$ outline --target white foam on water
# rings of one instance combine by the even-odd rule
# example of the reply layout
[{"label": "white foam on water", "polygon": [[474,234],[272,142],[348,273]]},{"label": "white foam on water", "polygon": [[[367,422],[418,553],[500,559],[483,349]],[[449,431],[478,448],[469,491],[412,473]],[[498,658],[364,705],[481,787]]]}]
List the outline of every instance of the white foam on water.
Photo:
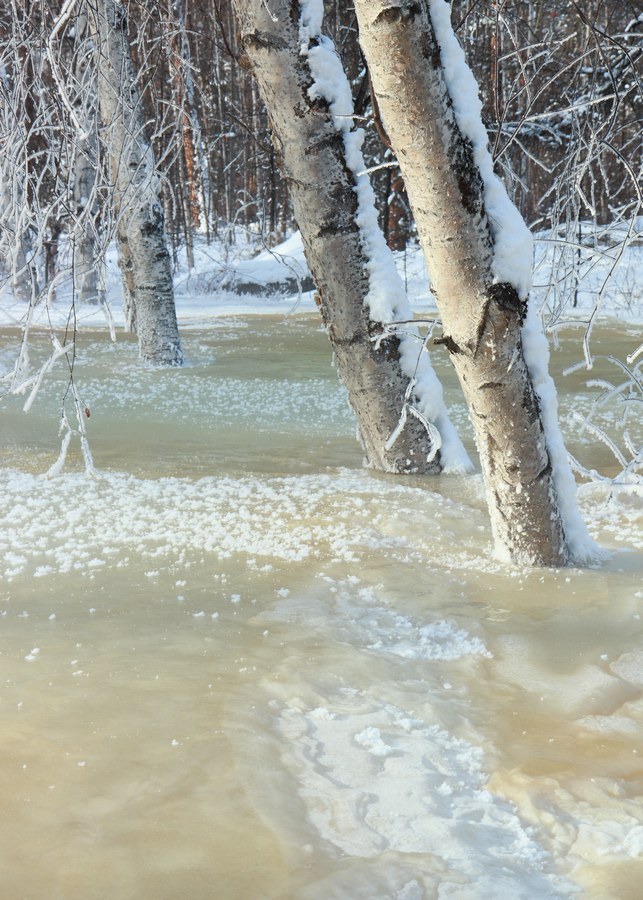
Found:
[{"label": "white foam on water", "polygon": [[[536,573],[487,559],[489,538],[480,480],[399,481],[345,469],[301,477],[141,478],[115,473],[91,479],[75,473],[53,478],[0,469],[0,577],[4,577],[0,622],[16,652],[2,656],[21,715],[51,688],[62,643],[68,680],[103,691],[110,685],[90,656],[103,635],[111,673],[114,652],[132,654],[136,667],[122,676],[128,689],[145,684],[144,709],[167,702],[154,688],[156,674],[178,652],[174,673],[186,679],[185,698],[192,696],[195,675],[211,688],[212,662],[231,641],[249,642],[229,663],[240,683],[218,684],[235,725],[241,716],[264,715],[276,745],[272,756],[254,755],[252,762],[299,804],[291,823],[297,838],[309,841],[311,864],[295,874],[299,900],[420,900],[432,896],[474,900],[484,897],[573,897],[575,887],[550,875],[579,865],[604,866],[641,857],[643,825],[638,785],[615,770],[596,778],[559,772],[536,776],[498,766],[494,710],[509,718],[507,693],[519,704],[534,693],[544,697],[553,722],[572,723],[583,736],[623,746],[634,762],[643,716],[640,653],[622,642],[641,624],[633,553],[621,552],[608,567],[589,572]],[[271,424],[305,417],[306,428],[344,427],[343,398],[321,379],[290,404],[277,379],[251,379],[258,402],[204,414],[210,422],[232,421],[237,413],[251,426],[264,407]],[[177,373],[154,373],[129,367],[117,415],[158,415],[172,425],[195,420],[208,395],[208,381],[190,388]],[[610,621],[596,657],[558,668],[555,652],[542,659],[538,616],[548,615],[548,593],[560,591],[561,607],[571,602],[577,585],[587,601],[567,613],[580,634]],[[636,546],[640,495],[635,486],[586,485],[579,493],[593,536],[625,548]],[[144,585],[118,599],[118,614],[109,620],[99,594],[91,595],[92,577],[107,593],[115,585]],[[107,381],[93,373],[92,421],[120,382],[107,363]],[[180,733],[174,721],[162,741],[188,754],[190,717]],[[255,739],[255,731],[230,730],[235,755]],[[215,396],[216,404],[232,404],[242,385],[234,382]],[[206,764],[186,754],[180,774]],[[127,644],[137,614],[140,640]],[[609,601],[609,619],[595,615]],[[83,613],[71,626],[74,602]],[[98,824],[88,813],[87,829]]]},{"label": "white foam on water", "polygon": [[616,779],[612,777],[572,778],[563,779],[559,777],[535,778],[517,770],[495,774],[491,782],[501,794],[520,808],[522,817],[546,835],[549,851],[564,862],[570,872],[587,864],[600,867],[643,858],[643,811],[640,792],[625,779]]},{"label": "white foam on water", "polygon": [[609,482],[597,483],[581,484],[578,491],[579,506],[588,525],[588,529],[593,537],[606,544],[608,539],[612,547],[626,547],[637,552],[643,549],[643,484],[613,485]]},{"label": "white foam on water", "polygon": [[[390,537],[377,528],[378,518],[387,519],[386,503],[379,512],[378,502],[414,494],[414,489],[373,479],[361,472],[279,478],[205,478],[194,481],[184,478],[140,479],[130,475],[110,473],[91,479],[79,474],[66,474],[53,478],[5,469],[0,470],[0,565],[6,579],[32,570],[39,576],[120,564],[133,554],[141,558],[168,562],[199,553],[223,560],[237,554],[294,562],[309,558],[355,561],[358,546],[402,548],[407,542],[398,537]],[[439,495],[423,493],[416,496],[438,506],[443,502]]]},{"label": "white foam on water", "polygon": [[[550,874],[551,859],[539,843],[535,832],[521,821],[514,807],[486,789],[482,749],[407,709],[378,699],[376,692],[341,688],[318,708],[296,698],[276,701],[283,760],[292,775],[308,818],[320,837],[348,858],[361,860],[372,897],[429,896],[468,898],[492,897],[533,898],[565,897],[574,892],[573,886]],[[383,879],[404,874],[395,891],[383,890]],[[337,877],[332,896],[348,897]],[[368,864],[372,861],[379,865],[379,878]],[[305,896],[320,896],[312,886]],[[422,893],[431,884],[436,893]],[[271,691],[283,697],[285,689]],[[328,890],[327,879],[318,887]]]},{"label": "white foam on water", "polygon": [[491,656],[483,640],[448,620],[432,617],[428,611],[423,619],[396,610],[381,589],[361,584],[355,576],[335,581],[328,576],[322,576],[323,587],[315,590],[307,586],[305,595],[294,594],[276,603],[272,609],[259,614],[256,619],[257,624],[281,621],[306,623],[342,642],[380,656],[412,660],[455,661],[468,656],[486,658]]}]

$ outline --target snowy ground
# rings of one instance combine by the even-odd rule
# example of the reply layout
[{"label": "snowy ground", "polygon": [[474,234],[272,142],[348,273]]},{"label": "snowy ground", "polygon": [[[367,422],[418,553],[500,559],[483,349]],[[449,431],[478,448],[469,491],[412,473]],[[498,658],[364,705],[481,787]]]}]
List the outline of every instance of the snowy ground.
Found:
[{"label": "snowy ground", "polygon": [[[260,250],[255,239],[230,246],[217,242],[196,241],[194,270],[187,270],[184,251],[180,251],[175,280],[177,312],[182,327],[204,324],[222,315],[281,314],[315,311],[314,293],[299,234],[295,233],[276,248]],[[643,241],[629,245],[621,255],[620,242],[624,235],[615,231],[610,240],[604,240],[597,249],[588,248],[579,259],[562,245],[557,245],[544,235],[536,240],[536,260],[533,295],[536,303],[545,307],[545,322],[587,321],[597,302],[599,315],[637,323],[643,322]],[[436,311],[422,255],[417,245],[410,245],[407,251],[396,253],[396,263],[406,286],[411,303],[416,313],[434,315]],[[93,308],[75,308],[77,326],[104,327],[111,320],[117,328],[123,325],[120,284],[115,249],[108,250],[106,282],[109,313]],[[38,306],[33,319],[38,325],[64,327],[69,319],[71,300],[69,289],[63,281],[54,304]],[[0,326],[19,325],[25,318],[24,304],[16,303],[6,286],[0,297]]]}]

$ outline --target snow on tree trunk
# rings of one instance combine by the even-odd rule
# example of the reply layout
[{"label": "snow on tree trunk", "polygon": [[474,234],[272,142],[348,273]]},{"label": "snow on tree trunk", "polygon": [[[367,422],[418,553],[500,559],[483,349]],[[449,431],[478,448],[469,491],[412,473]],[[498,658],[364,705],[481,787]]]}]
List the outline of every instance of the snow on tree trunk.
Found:
[{"label": "snow on tree trunk", "polygon": [[134,305],[140,352],[143,359],[156,365],[182,365],[182,355],[175,311],[171,266],[164,229],[163,214],[159,196],[159,184],[150,145],[145,136],[143,111],[134,73],[127,33],[127,21],[125,9],[118,0],[98,0],[93,9],[94,27],[96,32],[99,106],[109,160],[115,207],[119,220],[119,248],[126,240],[129,257],[121,269],[124,275],[124,296]]},{"label": "snow on tree trunk", "polygon": [[357,419],[359,434],[370,466],[383,471],[399,473],[467,470],[470,463],[444,408],[441,388],[412,325],[396,329],[391,322],[411,319],[410,308],[391,255],[378,227],[373,195],[361,155],[362,130],[354,130],[351,90],[331,41],[320,34],[323,12],[321,0],[294,3],[289,0],[235,0],[242,44],[271,120],[273,137],[305,247],[308,263],[317,287],[320,309],[336,358],[338,371]]},{"label": "snow on tree trunk", "polygon": [[575,488],[556,421],[555,392],[546,370],[546,345],[533,353],[534,316],[530,317],[528,331],[524,330],[532,262],[531,235],[493,170],[475,82],[450,25],[450,7],[442,0],[355,0],[361,42],[384,126],[399,160],[443,322],[442,344],[448,349],[467,400],[481,460],[496,547],[504,557],[520,563],[554,565],[590,559],[597,551],[588,537],[575,505]]}]

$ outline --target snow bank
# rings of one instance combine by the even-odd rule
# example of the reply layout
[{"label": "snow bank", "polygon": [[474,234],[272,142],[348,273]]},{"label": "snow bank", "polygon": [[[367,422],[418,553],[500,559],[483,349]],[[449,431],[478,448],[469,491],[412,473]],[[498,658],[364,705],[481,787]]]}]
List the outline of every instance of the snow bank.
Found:
[{"label": "snow bank", "polygon": [[[312,291],[303,290],[300,297],[293,283],[299,277],[304,288],[310,278],[299,231],[274,248],[257,250],[257,243],[242,243],[229,247],[217,241],[208,245],[203,238],[195,241],[195,269],[187,269],[184,249],[179,252],[179,264],[175,274],[175,294],[178,318],[183,327],[210,323],[219,316],[302,313],[316,312]],[[539,306],[545,304],[546,319],[553,315],[558,323],[563,313],[566,321],[586,320],[594,308],[598,295],[619,254],[618,233],[610,246],[598,253],[589,248],[584,251],[578,275],[581,280],[576,296],[577,306],[572,306],[576,279],[570,266],[566,267],[565,292],[561,297],[560,261],[556,252],[557,244],[548,233],[535,235],[536,263],[532,295]],[[599,314],[634,323],[643,323],[643,246],[639,243],[626,247],[601,296]],[[406,250],[393,254],[403,291],[416,313],[438,315],[422,252],[417,244],[410,243]],[[75,306],[77,327],[107,329],[110,318],[118,330],[124,327],[120,281],[115,246],[108,251],[106,277],[109,315],[96,306]],[[33,321],[37,327],[48,327],[50,318],[55,328],[64,328],[70,316],[71,294],[63,282],[58,290],[58,299],[48,306],[40,305],[34,310]],[[19,327],[25,320],[27,305],[14,299],[6,283],[0,295],[0,326]],[[252,293],[240,294],[238,288],[244,285],[254,285]]]}]

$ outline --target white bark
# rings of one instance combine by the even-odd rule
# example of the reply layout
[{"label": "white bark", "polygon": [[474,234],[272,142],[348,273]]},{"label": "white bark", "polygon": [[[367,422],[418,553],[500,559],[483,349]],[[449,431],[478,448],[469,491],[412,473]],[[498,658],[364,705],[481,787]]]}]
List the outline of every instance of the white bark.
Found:
[{"label": "white bark", "polygon": [[459,376],[473,422],[497,547],[516,562],[555,565],[567,563],[571,554],[559,508],[551,461],[537,396],[524,358],[521,332],[527,304],[513,283],[497,281],[494,254],[498,238],[490,223],[486,203],[488,191],[475,156],[476,149],[471,140],[463,136],[454,112],[454,99],[447,88],[441,53],[429,12],[430,0],[356,0],[360,38],[384,126],[397,155],[428,265],[443,324],[445,344]]},{"label": "white bark", "polygon": [[98,146],[97,127],[98,105],[96,75],[93,63],[93,47],[88,35],[87,14],[81,9],[75,19],[75,42],[73,66],[74,84],[74,111],[83,131],[75,137],[74,146],[73,192],[75,207],[75,215],[70,235],[73,251],[73,272],[75,291],[80,301],[87,303],[103,303],[105,298],[99,258],[99,240],[97,232],[99,211],[96,195],[96,175],[98,163]]},{"label": "white bark", "polygon": [[175,16],[179,31],[181,54],[181,62],[184,69],[186,114],[198,162],[200,191],[200,216],[207,231],[209,227],[209,208],[210,186],[206,157],[200,123],[196,110],[195,97],[190,50],[186,26],[186,20],[183,0],[174,0],[173,7]]},{"label": "white bark", "polygon": [[37,272],[36,255],[32,245],[23,193],[14,172],[10,173],[7,183],[14,187],[5,192],[0,200],[3,208],[0,212],[0,229],[2,236],[0,243],[0,252],[9,275],[12,293],[17,300],[34,304],[38,301],[40,291]]},{"label": "white bark", "polygon": [[9,280],[13,294],[19,300],[35,303],[39,292],[35,255],[31,242],[29,212],[26,199],[27,163],[27,137],[23,124],[14,112],[22,101],[21,85],[11,81],[3,67],[0,67],[0,133],[3,139],[3,148],[0,157],[0,258],[3,264],[4,274]]},{"label": "white bark", "polygon": [[[306,250],[307,260],[317,287],[322,317],[336,356],[338,372],[347,390],[369,466],[385,471],[433,473],[441,469],[440,447],[445,435],[458,447],[461,469],[468,463],[443,409],[428,428],[413,414],[416,402],[408,373],[403,372],[400,337],[386,330],[387,316],[374,316],[367,301],[373,290],[372,273],[382,261],[372,259],[372,223],[364,224],[373,210],[359,205],[372,203],[348,158],[348,138],[355,138],[349,113],[339,125],[330,98],[314,88],[315,78],[309,56],[318,45],[329,49],[329,43],[314,30],[299,30],[307,4],[280,0],[235,0],[242,46],[250,63],[271,120],[273,138]],[[377,251],[390,254],[383,240]],[[395,308],[395,298],[390,297],[390,308]]]},{"label": "white bark", "polygon": [[90,199],[93,193],[95,178],[95,171],[91,163],[93,146],[80,141],[76,147],[76,173],[74,183],[74,199],[76,207],[75,221],[69,237],[73,246],[73,273],[75,290],[80,302],[97,304],[104,302],[104,291],[101,285],[98,257],[98,241],[95,232],[95,216],[97,211]]},{"label": "white bark", "polygon": [[151,363],[161,365],[182,365],[182,356],[174,303],[171,265],[164,230],[162,206],[160,202],[158,179],[150,146],[145,136],[143,113],[130,53],[125,9],[118,0],[97,0],[93,14],[98,66],[98,91],[103,139],[109,154],[110,176],[119,223],[119,247],[127,245],[128,261],[121,267],[132,275],[124,285],[124,294],[135,306],[137,335],[142,358]]}]

